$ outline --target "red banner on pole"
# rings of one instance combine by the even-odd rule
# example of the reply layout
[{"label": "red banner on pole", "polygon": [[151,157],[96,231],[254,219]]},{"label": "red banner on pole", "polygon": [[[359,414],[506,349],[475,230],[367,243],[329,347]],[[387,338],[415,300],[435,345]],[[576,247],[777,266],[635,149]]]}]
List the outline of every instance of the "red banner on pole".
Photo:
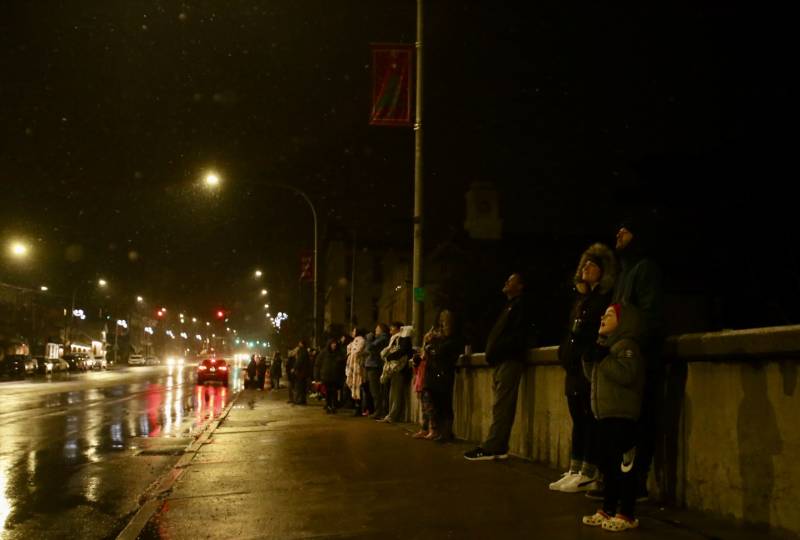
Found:
[{"label": "red banner on pole", "polygon": [[412,126],[412,70],[414,55],[414,46],[405,44],[371,44],[373,77],[371,125],[396,126]]},{"label": "red banner on pole", "polygon": [[313,253],[306,251],[301,254],[301,266],[300,281],[305,282],[313,282],[314,277],[313,266]]}]

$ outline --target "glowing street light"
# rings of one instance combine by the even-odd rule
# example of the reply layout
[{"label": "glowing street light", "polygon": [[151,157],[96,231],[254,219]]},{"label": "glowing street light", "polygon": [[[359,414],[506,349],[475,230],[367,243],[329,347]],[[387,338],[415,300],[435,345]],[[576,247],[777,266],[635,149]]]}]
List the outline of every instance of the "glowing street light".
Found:
[{"label": "glowing street light", "polygon": [[269,292],[265,289],[262,289],[261,292],[261,296],[266,296],[268,293]]},{"label": "glowing street light", "polygon": [[220,182],[220,177],[214,172],[210,172],[205,175],[204,181],[207,187],[211,188],[215,188],[219,186]]},{"label": "glowing street light", "polygon": [[137,303],[143,303],[144,300],[142,296],[137,296],[136,299]]},{"label": "glowing street light", "polygon": [[44,285],[43,284],[40,288],[41,291],[45,292],[49,290],[50,289],[46,286]]},{"label": "glowing street light", "polygon": [[256,270],[254,274],[256,278],[261,278],[263,274],[261,270]]},{"label": "glowing street light", "polygon": [[25,258],[29,254],[29,249],[28,245],[22,242],[18,241],[12,241],[9,246],[9,250],[12,256],[19,259]]},{"label": "glowing street light", "polygon": [[109,284],[108,283],[104,278],[103,280],[102,278],[98,280],[98,285],[101,287],[105,287]]}]

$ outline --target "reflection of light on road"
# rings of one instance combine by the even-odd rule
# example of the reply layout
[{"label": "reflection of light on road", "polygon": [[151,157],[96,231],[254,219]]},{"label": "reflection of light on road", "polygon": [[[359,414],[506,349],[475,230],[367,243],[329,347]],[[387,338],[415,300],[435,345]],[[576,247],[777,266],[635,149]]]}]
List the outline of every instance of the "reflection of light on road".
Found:
[{"label": "reflection of light on road", "polygon": [[[86,459],[90,462],[98,462],[101,458],[98,452],[101,440],[103,436],[104,420],[102,412],[98,407],[91,407],[86,410],[85,416],[85,420],[87,444],[87,448],[85,452]],[[94,425],[94,430],[90,430]]]},{"label": "reflection of light on road", "polygon": [[34,477],[36,469],[36,452],[32,450],[28,452],[27,459],[27,470],[29,478],[31,479]]},{"label": "reflection of light on road", "polygon": [[66,441],[64,447],[64,456],[66,461],[69,462],[75,461],[78,453],[78,445],[76,437],[77,435],[77,428],[78,420],[76,416],[71,415],[66,417]]},{"label": "reflection of light on road", "polygon": [[175,422],[177,426],[180,426],[183,419],[183,385],[179,385],[176,389],[174,404],[175,418]]},{"label": "reflection of light on road", "polygon": [[122,427],[121,422],[117,421],[110,426],[110,431],[113,449],[123,449]]},{"label": "reflection of light on road", "polygon": [[163,386],[156,384],[152,384],[148,387],[147,396],[147,413],[149,422],[148,423],[149,428],[148,433],[148,437],[156,437],[161,435],[161,426],[159,420],[163,396]]},{"label": "reflection of light on road", "polygon": [[11,502],[6,498],[7,486],[7,472],[10,468],[10,465],[3,461],[0,461],[0,531],[5,530],[5,523],[11,511]]},{"label": "reflection of light on road", "polygon": [[[172,426],[172,405],[173,393],[171,387],[166,394],[164,412],[164,432],[167,433],[171,430]],[[168,382],[168,388],[170,386]]]},{"label": "reflection of light on road", "polygon": [[98,494],[101,482],[100,477],[93,476],[88,479],[84,490],[86,499],[92,502],[99,502]]},{"label": "reflection of light on road", "polygon": [[139,434],[145,437],[149,435],[150,431],[148,419],[146,414],[141,414],[139,420]]},{"label": "reflection of light on road", "polygon": [[227,398],[228,389],[223,386],[198,386],[196,388],[196,399],[195,403],[196,417],[196,422],[201,423],[205,420],[219,416]]}]

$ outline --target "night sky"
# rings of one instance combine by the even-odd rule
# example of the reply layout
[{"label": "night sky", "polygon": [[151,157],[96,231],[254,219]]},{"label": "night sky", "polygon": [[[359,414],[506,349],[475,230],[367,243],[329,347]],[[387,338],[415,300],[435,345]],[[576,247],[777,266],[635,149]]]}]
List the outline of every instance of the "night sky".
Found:
[{"label": "night sky", "polygon": [[[119,295],[141,294],[203,313],[250,292],[250,271],[261,266],[272,291],[296,290],[299,252],[313,244],[309,208],[298,196],[263,184],[282,181],[306,191],[319,207],[323,236],[356,229],[365,246],[410,246],[413,193],[413,134],[410,129],[370,127],[370,42],[414,42],[416,4],[411,0],[354,1],[103,1],[35,2],[8,0],[0,24],[0,179],[3,207],[0,222],[2,240],[18,235],[34,241],[37,256],[24,270],[3,261],[0,280],[30,285],[46,282],[67,291],[73,282],[103,275],[119,283]],[[661,256],[674,291],[692,293],[710,288],[727,293],[724,306],[742,304],[768,315],[756,322],[799,322],[785,300],[798,297],[797,230],[793,217],[793,127],[789,121],[792,65],[788,13],[725,2],[696,2],[692,6],[540,3],[524,9],[511,2],[429,2],[426,21],[425,106],[426,243],[430,246],[453,236],[463,223],[463,194],[473,180],[495,182],[509,239],[544,238],[579,249],[592,240],[611,241],[614,223],[631,208],[657,215],[665,242]],[[198,188],[199,178],[212,167],[225,179],[217,196]],[[537,251],[535,240],[522,248]]]}]

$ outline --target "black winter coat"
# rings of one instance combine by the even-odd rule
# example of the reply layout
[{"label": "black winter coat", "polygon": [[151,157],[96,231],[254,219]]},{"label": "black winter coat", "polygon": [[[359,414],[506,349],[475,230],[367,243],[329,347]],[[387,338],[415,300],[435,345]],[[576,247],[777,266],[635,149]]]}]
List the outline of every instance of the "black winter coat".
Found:
[{"label": "black winter coat", "polygon": [[319,365],[319,379],[325,384],[340,387],[344,384],[345,376],[346,358],[343,350],[339,347],[335,352],[327,348],[318,355],[317,362]]},{"label": "black winter coat", "polygon": [[450,336],[435,340],[425,346],[427,361],[423,388],[436,392],[451,392],[455,379],[456,365],[459,357],[464,352],[464,340],[459,336]]},{"label": "black winter coat", "polygon": [[566,371],[565,384],[565,395],[584,394],[588,395],[590,391],[590,382],[584,375],[581,361],[583,356],[593,348],[598,337],[600,319],[611,301],[611,291],[602,293],[598,286],[586,294],[581,294],[576,291],[576,297],[570,313],[568,332],[560,344],[558,352],[559,360]]}]

